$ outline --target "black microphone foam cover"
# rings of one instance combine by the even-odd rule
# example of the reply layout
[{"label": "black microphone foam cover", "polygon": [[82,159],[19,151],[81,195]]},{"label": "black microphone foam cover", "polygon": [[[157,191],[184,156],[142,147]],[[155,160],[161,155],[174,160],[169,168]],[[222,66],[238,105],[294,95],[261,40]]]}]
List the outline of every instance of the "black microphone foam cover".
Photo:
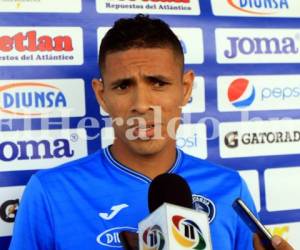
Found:
[{"label": "black microphone foam cover", "polygon": [[153,179],[150,185],[148,193],[148,206],[150,213],[151,213],[159,207],[165,202],[180,206],[189,208],[193,208],[192,194],[190,189],[187,183],[181,176],[174,174],[169,173],[165,173],[160,175]]}]

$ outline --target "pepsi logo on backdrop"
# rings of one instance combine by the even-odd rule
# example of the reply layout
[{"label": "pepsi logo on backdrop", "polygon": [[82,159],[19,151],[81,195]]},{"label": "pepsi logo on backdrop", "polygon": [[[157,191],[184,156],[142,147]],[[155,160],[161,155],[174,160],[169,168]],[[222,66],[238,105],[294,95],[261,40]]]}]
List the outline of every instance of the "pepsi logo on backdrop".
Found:
[{"label": "pepsi logo on backdrop", "polygon": [[300,105],[300,75],[249,75],[247,76],[220,76],[217,78],[218,96],[218,109],[223,112],[230,111],[230,112],[235,111],[251,110],[255,111],[266,110],[298,110]]},{"label": "pepsi logo on backdrop", "polygon": [[253,102],[255,98],[255,88],[250,84],[248,79],[244,78],[238,78],[231,83],[228,89],[228,91],[227,95],[229,100],[232,104],[234,106],[240,108],[246,107],[251,105]]}]

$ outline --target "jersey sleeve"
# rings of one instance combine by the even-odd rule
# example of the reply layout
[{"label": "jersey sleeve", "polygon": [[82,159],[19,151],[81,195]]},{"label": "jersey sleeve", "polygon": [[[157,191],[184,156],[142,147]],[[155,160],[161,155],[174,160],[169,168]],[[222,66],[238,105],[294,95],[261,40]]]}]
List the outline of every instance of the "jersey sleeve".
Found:
[{"label": "jersey sleeve", "polygon": [[22,195],[20,206],[18,210],[14,227],[12,240],[10,245],[9,250],[55,250],[54,244],[53,227],[51,216],[51,212],[47,198],[47,197],[39,180],[34,174],[30,180],[25,189],[23,196]]},{"label": "jersey sleeve", "polygon": [[[240,217],[238,215],[237,222],[235,248],[235,250],[241,250],[239,249],[248,250],[253,250],[253,233]],[[241,186],[241,190],[240,197],[254,214],[255,215],[257,216],[257,211],[254,203],[250,193],[246,184],[242,178],[241,179],[242,183]]]}]

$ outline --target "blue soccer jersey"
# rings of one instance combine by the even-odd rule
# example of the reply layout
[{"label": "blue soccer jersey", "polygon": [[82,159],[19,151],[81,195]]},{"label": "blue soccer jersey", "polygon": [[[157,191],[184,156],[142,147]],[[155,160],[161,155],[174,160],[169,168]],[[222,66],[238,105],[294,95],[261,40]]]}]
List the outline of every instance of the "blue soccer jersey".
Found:
[{"label": "blue soccer jersey", "polygon": [[[136,231],[139,222],[149,214],[147,201],[148,191],[151,180],[147,177],[132,170],[116,161],[111,154],[108,147],[79,160],[65,164],[56,168],[40,171],[31,178],[25,190],[17,216],[10,250],[95,250],[115,248],[122,249],[118,233],[123,230]],[[213,250],[247,250],[252,249],[252,233],[240,219],[232,208],[232,204],[235,199],[240,197],[255,211],[253,202],[246,185],[237,172],[188,155],[177,149],[177,160],[169,171],[181,176],[186,179],[192,191],[195,208],[206,211],[209,216]]]}]

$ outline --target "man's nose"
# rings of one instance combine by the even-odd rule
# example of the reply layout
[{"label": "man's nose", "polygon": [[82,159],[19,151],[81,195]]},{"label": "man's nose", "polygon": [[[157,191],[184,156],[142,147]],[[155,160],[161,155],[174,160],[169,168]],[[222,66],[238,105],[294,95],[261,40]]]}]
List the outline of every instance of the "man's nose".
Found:
[{"label": "man's nose", "polygon": [[136,87],[133,94],[133,98],[132,111],[135,112],[142,114],[145,113],[151,109],[152,101],[151,94],[151,90],[144,85],[142,86],[136,86]]}]

